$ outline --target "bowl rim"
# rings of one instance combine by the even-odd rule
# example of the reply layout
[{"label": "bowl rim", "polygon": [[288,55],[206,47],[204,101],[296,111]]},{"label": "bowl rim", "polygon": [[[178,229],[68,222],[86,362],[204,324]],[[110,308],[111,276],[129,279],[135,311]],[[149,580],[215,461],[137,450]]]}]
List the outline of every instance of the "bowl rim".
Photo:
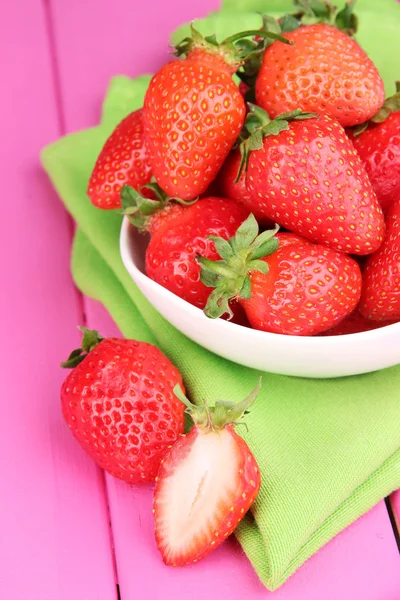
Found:
[{"label": "bowl rim", "polygon": [[388,325],[369,331],[332,336],[295,336],[263,331],[247,327],[222,319],[208,319],[200,308],[196,307],[148,277],[137,267],[131,255],[129,244],[129,229],[133,226],[125,215],[121,224],[119,245],[121,258],[125,267],[134,280],[143,282],[146,286],[154,289],[156,293],[161,294],[168,301],[197,319],[202,317],[208,321],[214,321],[217,332],[226,332],[226,327],[231,334],[235,331],[248,339],[273,343],[274,340],[287,341],[300,345],[312,345],[317,346],[342,344],[344,339],[351,341],[374,340],[385,337],[387,330],[400,332],[400,322]]}]

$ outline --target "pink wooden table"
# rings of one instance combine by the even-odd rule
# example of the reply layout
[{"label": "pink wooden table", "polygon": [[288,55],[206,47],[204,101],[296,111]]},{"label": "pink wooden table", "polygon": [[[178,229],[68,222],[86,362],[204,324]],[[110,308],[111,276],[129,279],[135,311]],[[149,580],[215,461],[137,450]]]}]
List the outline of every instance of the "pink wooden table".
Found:
[{"label": "pink wooden table", "polygon": [[[100,103],[110,76],[120,72],[131,75],[152,71],[166,58],[168,33],[181,22],[201,15],[218,6],[218,0],[178,0],[173,3],[151,0],[22,0],[3,3],[0,18],[0,44],[2,73],[0,127],[2,148],[0,166],[3,184],[1,230],[2,267],[1,319],[2,343],[0,435],[0,600],[116,600],[119,592],[121,600],[193,599],[268,599],[272,595],[261,586],[235,540],[230,540],[207,560],[190,568],[175,571],[163,566],[155,549],[150,514],[151,488],[130,487],[103,474],[81,451],[62,422],[59,405],[59,388],[64,374],[57,367],[59,362],[78,341],[76,325],[84,323],[100,329],[106,336],[117,331],[102,307],[78,294],[68,273],[72,225],[39,165],[38,150],[64,133],[95,124],[99,116]],[[400,517],[400,497],[393,497],[390,511],[384,501],[338,536],[309,561],[273,596],[277,600],[400,600],[400,563],[395,533]],[[141,48],[148,40],[150,30],[158,32],[147,57]]]}]

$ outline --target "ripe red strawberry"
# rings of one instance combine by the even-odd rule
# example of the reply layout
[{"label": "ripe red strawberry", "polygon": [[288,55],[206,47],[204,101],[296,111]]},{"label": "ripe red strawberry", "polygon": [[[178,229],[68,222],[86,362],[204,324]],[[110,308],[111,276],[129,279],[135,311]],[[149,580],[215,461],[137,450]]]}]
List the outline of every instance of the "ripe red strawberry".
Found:
[{"label": "ripe red strawberry", "polygon": [[[186,59],[168,62],[152,78],[145,97],[143,117],[151,164],[155,178],[161,187],[167,194],[186,200],[194,199],[203,193],[214,179],[242,129],[246,111],[244,98],[231,77],[243,61],[242,53],[235,49],[234,42],[244,35],[253,35],[254,31],[245,32],[227,39],[218,46],[213,38],[204,38],[192,28],[192,38],[186,38],[177,47],[177,55],[186,54]],[[269,37],[275,34],[265,32]]]},{"label": "ripe red strawberry", "polygon": [[[241,154],[239,149],[235,149],[229,154],[223,166],[218,175],[216,182],[220,195],[233,200],[242,205],[247,206],[251,204],[251,198],[246,186],[246,175],[245,170],[241,172],[239,180],[235,181],[237,176],[241,162]],[[252,212],[260,223],[265,227],[272,227],[273,223],[270,219],[266,219],[261,211],[253,210]]]},{"label": "ripe red strawberry", "polygon": [[357,307],[353,312],[337,324],[337,325],[321,334],[323,336],[330,336],[345,335],[366,332],[392,324],[397,321],[387,321],[381,322],[368,320],[360,314]]},{"label": "ripe red strawberry", "polygon": [[[245,203],[250,211],[270,219],[308,239],[348,253],[361,255],[375,252],[384,238],[384,220],[382,211],[359,156],[339,123],[326,115],[315,116],[295,111],[271,121],[261,109],[253,106],[247,122],[253,126],[253,135],[243,143],[244,161],[248,161],[246,183],[251,199]],[[259,126],[255,128],[255,120],[259,121]]]},{"label": "ripe red strawberry", "polygon": [[387,227],[386,237],[380,249],[367,260],[363,274],[363,285],[360,303],[360,313],[366,318],[379,321],[396,320],[400,319],[400,195],[393,203],[389,210],[386,223]]},{"label": "ripe red strawberry", "polygon": [[[244,203],[245,198],[248,204],[251,201],[249,193],[247,190],[245,180],[246,173],[242,170],[239,180],[235,182],[241,161],[241,154],[238,149],[231,152],[225,161],[223,166],[218,175],[216,182],[221,196],[232,199],[240,204]],[[255,216],[258,218],[258,216],[255,212]]]},{"label": "ripe red strawberry", "polygon": [[220,545],[233,531],[255,500],[261,484],[260,472],[255,459],[245,441],[235,433],[234,426],[253,402],[259,390],[259,385],[240,403],[218,401],[214,407],[192,405],[177,388],[176,393],[187,406],[187,411],[192,417],[195,425],[188,435],[181,436],[162,461],[157,478],[154,497],[154,511],[156,542],[166,565],[181,566],[195,562],[203,558]]},{"label": "ripe red strawberry", "polygon": [[115,209],[121,207],[120,194],[123,184],[129,184],[137,190],[150,181],[152,174],[147,150],[144,140],[142,117],[142,110],[137,110],[126,117],[116,128],[106,142],[97,160],[89,181],[87,193],[92,203],[100,209]]},{"label": "ripe red strawberry", "polygon": [[184,430],[184,409],[173,393],[174,385],[183,385],[180,373],[159,349],[147,343],[127,339],[101,338],[97,331],[90,331],[82,327],[83,337],[82,348],[75,350],[62,366],[73,369],[65,380],[61,389],[61,398],[63,415],[73,434],[83,448],[98,465],[112,475],[129,483],[138,483],[154,480],[161,461],[168,448]]},{"label": "ripe red strawberry", "polygon": [[354,145],[364,163],[373,188],[384,212],[388,210],[394,198],[400,194],[400,84],[398,84],[398,91],[394,96],[386,100],[381,110],[365,125],[366,129],[357,136],[357,131],[350,134]]},{"label": "ripe red strawberry", "polygon": [[199,308],[204,308],[211,291],[200,281],[200,268],[196,260],[198,252],[211,259],[219,257],[209,236],[219,236],[227,239],[232,236],[248,213],[246,209],[230,199],[214,197],[203,198],[193,204],[185,206],[177,203],[168,203],[168,199],[155,201],[143,199],[132,189],[124,188],[122,201],[125,207],[132,205],[140,206],[145,215],[151,215],[146,217],[139,212],[130,217],[134,225],[146,230],[150,233],[151,238],[146,250],[145,263],[145,271],[150,278],[180,297]]},{"label": "ripe red strawberry", "polygon": [[300,108],[305,111],[322,112],[336,119],[344,126],[351,126],[364,122],[373,116],[384,103],[384,89],[383,82],[375,66],[355,40],[336,28],[323,24],[316,24],[299,28],[283,35],[294,45],[274,43],[266,50],[256,84],[256,103],[266,110],[273,118],[283,112],[288,112]]},{"label": "ripe red strawberry", "polygon": [[243,306],[252,328],[265,331],[289,335],[314,335],[329,329],[354,310],[359,300],[361,292],[361,274],[359,266],[355,260],[342,253],[291,234],[275,234],[276,230],[266,231],[257,236],[259,227],[251,214],[239,229],[235,237],[227,242],[223,240],[213,240],[222,260],[214,262],[202,257],[198,258],[202,268],[202,279],[215,289],[209,298],[204,313],[214,319],[229,311],[229,302],[235,298]]}]

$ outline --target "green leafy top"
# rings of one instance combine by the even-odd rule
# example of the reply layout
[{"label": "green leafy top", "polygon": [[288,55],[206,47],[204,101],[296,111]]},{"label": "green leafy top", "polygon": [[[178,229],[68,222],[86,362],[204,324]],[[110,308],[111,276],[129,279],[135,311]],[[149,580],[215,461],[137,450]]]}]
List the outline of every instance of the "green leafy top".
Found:
[{"label": "green leafy top", "polygon": [[[215,34],[205,37],[191,24],[191,35],[185,38],[175,45],[175,50],[174,54],[177,56],[187,56],[196,49],[201,49],[208,53],[220,56],[224,59],[227,64],[232,67],[234,72],[240,66],[247,62],[253,61],[255,57],[259,55],[265,50],[266,44],[265,40],[280,41],[287,44],[291,43],[278,33],[272,31],[261,29],[242,31],[228,37],[220,43],[217,42]],[[257,42],[253,39],[256,36],[262,39]]]},{"label": "green leafy top", "polygon": [[356,0],[347,0],[344,7],[340,9],[327,0],[293,0],[297,11],[294,15],[291,15],[303,25],[309,25],[319,23],[324,23],[336,27],[351,36],[356,33],[358,25],[358,20],[353,11],[355,6]]},{"label": "green leafy top", "polygon": [[214,406],[208,406],[206,400],[199,406],[195,405],[187,398],[178,383],[174,388],[174,394],[186,407],[185,412],[190,415],[197,427],[204,431],[209,430],[218,430],[230,425],[237,425],[239,420],[246,414],[251,406],[254,402],[261,388],[261,377],[256,387],[241,401],[237,403],[230,401],[217,400]]},{"label": "green leafy top", "polygon": [[196,200],[189,202],[176,197],[170,197],[155,183],[148,183],[142,187],[151,190],[155,198],[153,199],[146,197],[129,185],[124,185],[121,190],[120,197],[124,215],[128,217],[130,222],[141,231],[148,231],[151,217],[165,209],[170,202],[176,202],[188,206],[196,202]]},{"label": "green leafy top", "polygon": [[251,214],[238,228],[235,235],[228,240],[215,236],[208,236],[214,243],[221,260],[214,261],[199,255],[197,260],[201,267],[200,278],[204,285],[214,288],[209,297],[204,312],[208,318],[218,318],[227,313],[230,319],[233,315],[229,304],[232,299],[238,298],[249,299],[251,295],[251,282],[248,274],[253,271],[268,272],[268,263],[260,259],[273,253],[278,249],[279,243],[275,235],[279,228],[277,224],[273,230],[264,231],[259,235],[259,228],[255,217]]},{"label": "green leafy top", "polygon": [[77,328],[83,333],[82,342],[82,346],[72,351],[69,356],[67,360],[60,363],[60,366],[64,368],[73,368],[77,366],[89,353],[95,347],[104,339],[97,330],[90,330],[81,326]]},{"label": "green leafy top", "polygon": [[[243,65],[238,69],[237,74],[242,81],[247,84],[250,88],[254,87],[262,62],[265,50],[275,41],[275,37],[296,29],[301,25],[300,21],[290,15],[285,15],[279,21],[268,15],[262,15],[262,28],[253,39],[242,39],[236,42],[236,49],[245,55],[246,59]],[[289,43],[287,39],[285,43]]]},{"label": "green leafy top", "polygon": [[288,113],[283,113],[272,120],[266,112],[258,106],[248,103],[249,108],[249,112],[246,118],[244,129],[247,134],[240,134],[243,140],[240,144],[240,149],[242,158],[237,176],[235,181],[238,181],[243,170],[247,170],[248,162],[252,151],[259,150],[263,147],[263,139],[268,136],[272,135],[276,136],[281,132],[289,129],[289,124],[293,121],[309,119],[319,117],[314,113],[304,113],[300,108]]},{"label": "green leafy top", "polygon": [[392,112],[396,112],[400,111],[400,81],[396,81],[395,84],[396,89],[396,93],[392,96],[387,98],[382,106],[376,114],[369,120],[353,128],[353,135],[356,137],[365,131],[371,123],[378,124],[384,122],[389,116]]}]

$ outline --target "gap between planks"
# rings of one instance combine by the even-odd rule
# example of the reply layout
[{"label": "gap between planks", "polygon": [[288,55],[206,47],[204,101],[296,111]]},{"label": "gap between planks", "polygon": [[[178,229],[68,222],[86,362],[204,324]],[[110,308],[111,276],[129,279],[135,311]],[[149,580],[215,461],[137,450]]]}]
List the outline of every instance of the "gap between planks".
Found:
[{"label": "gap between planks", "polygon": [[[61,137],[67,133],[66,128],[64,107],[63,103],[60,71],[58,58],[56,38],[52,8],[52,4],[50,0],[42,0],[44,9],[47,39],[51,63],[51,73],[57,113],[59,133]],[[105,473],[102,469],[100,469],[101,486],[102,492],[106,502],[108,526],[116,590],[116,600],[121,600],[120,589],[118,583],[118,572],[113,535],[108,491],[106,482]],[[72,280],[75,293],[78,311],[81,317],[81,321],[78,325],[87,326],[87,321],[85,307],[85,298]],[[74,221],[67,211],[65,211],[69,228],[71,247],[75,235],[76,225]]]}]

